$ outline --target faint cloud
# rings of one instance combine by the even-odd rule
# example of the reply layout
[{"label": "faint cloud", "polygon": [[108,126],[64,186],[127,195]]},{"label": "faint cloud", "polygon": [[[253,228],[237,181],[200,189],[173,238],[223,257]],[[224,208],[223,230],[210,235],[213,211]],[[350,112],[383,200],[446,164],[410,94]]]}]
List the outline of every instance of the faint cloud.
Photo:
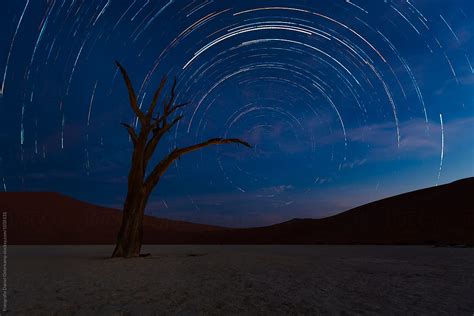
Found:
[{"label": "faint cloud", "polygon": [[356,167],[358,167],[364,165],[367,161],[367,159],[365,158],[363,159],[357,159],[350,162],[346,162],[341,165],[341,169],[352,169]]},{"label": "faint cloud", "polygon": [[[431,121],[425,122],[421,118],[399,123],[400,135],[400,142],[398,147],[396,127],[394,123],[390,122],[367,125],[347,130],[347,135],[348,141],[358,144],[366,145],[367,149],[367,159],[372,160],[392,160],[395,155],[399,155],[416,158],[423,158],[438,155],[441,149],[441,127],[439,122]],[[446,145],[446,150],[449,150],[450,143],[460,142],[463,135],[469,135],[474,128],[474,117],[470,117],[452,120],[445,120],[444,128]],[[343,136],[335,133],[329,136],[320,138],[318,141],[320,145],[330,145],[340,140]],[[368,161],[354,161],[341,166],[344,168],[351,168]]]},{"label": "faint cloud", "polygon": [[292,185],[277,185],[279,186],[274,186],[262,188],[261,190],[267,193],[282,193],[286,191],[290,190],[294,188]]}]

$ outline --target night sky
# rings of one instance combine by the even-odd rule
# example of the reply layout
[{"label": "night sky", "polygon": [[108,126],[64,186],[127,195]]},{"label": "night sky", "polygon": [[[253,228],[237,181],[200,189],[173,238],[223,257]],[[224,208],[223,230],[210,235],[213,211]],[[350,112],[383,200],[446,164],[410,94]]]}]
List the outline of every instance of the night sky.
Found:
[{"label": "night sky", "polygon": [[129,73],[139,96],[139,101],[146,109],[163,75],[177,78],[178,102],[192,102],[183,111],[185,117],[155,153],[155,161],[177,146],[189,145],[214,137],[238,137],[252,143],[253,150],[235,144],[212,147],[185,156],[170,168],[152,195],[146,212],[162,217],[237,227],[273,224],[296,217],[319,217],[336,213],[373,200],[474,175],[474,0],[440,0],[411,1],[369,0],[307,1],[117,0],[8,0],[2,2],[0,49],[0,177],[1,189],[7,191],[57,191],[88,202],[120,208],[125,197],[132,145],[120,122],[136,124],[123,81],[113,61],[119,60]]}]

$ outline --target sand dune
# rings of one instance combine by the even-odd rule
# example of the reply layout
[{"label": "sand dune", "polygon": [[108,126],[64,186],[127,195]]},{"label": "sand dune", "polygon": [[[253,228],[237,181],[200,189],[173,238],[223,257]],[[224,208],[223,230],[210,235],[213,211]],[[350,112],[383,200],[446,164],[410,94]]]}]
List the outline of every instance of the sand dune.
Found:
[{"label": "sand dune", "polygon": [[[474,178],[469,178],[449,184],[408,193],[367,204],[337,215],[322,219],[294,219],[290,221],[266,227],[246,229],[231,229],[156,218],[147,216],[144,223],[144,242],[151,244],[327,244],[432,244],[440,243],[474,244]],[[107,244],[114,243],[122,215],[118,210],[91,205],[56,193],[19,193],[0,193],[0,209],[8,211],[9,221],[9,244]]]},{"label": "sand dune", "polygon": [[[103,244],[114,243],[121,223],[121,212],[115,209],[98,206],[83,202],[57,193],[45,192],[2,192],[0,196],[0,210],[8,212],[8,223],[9,231],[8,236],[10,244]],[[209,225],[204,225],[145,216],[144,223],[145,237],[163,234],[171,236],[177,234],[218,230],[222,228]]]}]

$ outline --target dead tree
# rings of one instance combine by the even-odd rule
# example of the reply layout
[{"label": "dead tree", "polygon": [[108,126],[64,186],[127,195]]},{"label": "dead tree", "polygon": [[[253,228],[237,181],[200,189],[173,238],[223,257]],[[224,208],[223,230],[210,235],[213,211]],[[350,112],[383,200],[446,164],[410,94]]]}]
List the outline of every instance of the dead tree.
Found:
[{"label": "dead tree", "polygon": [[139,108],[136,95],[128,74],[120,64],[116,62],[124,79],[128,92],[130,105],[140,124],[139,130],[128,124],[121,123],[127,130],[134,146],[128,178],[128,190],[124,204],[122,221],[115,249],[111,257],[139,257],[141,248],[143,235],[143,221],[145,208],[150,195],[162,176],[171,164],[183,155],[211,145],[235,143],[250,147],[248,143],[236,138],[213,138],[201,143],[181,148],[175,148],[147,173],[147,167],[160,141],[184,116],[174,114],[187,104],[175,104],[175,98],[176,78],[171,89],[171,94],[164,98],[162,113],[154,114],[158,101],[167,81],[166,75],[162,80],[146,113]]}]

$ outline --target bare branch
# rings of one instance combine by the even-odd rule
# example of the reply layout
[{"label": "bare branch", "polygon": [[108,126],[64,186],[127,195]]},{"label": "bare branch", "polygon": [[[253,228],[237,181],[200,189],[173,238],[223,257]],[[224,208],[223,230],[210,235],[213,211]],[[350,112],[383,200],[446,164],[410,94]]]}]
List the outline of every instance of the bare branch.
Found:
[{"label": "bare branch", "polygon": [[154,125],[154,127],[159,127],[159,125],[162,121],[165,126],[167,122],[169,116],[166,110],[166,107],[169,102],[169,96],[166,96],[164,101],[163,102],[163,113],[160,118],[159,116],[158,118]]},{"label": "bare branch", "polygon": [[143,125],[145,122],[145,117],[143,113],[140,109],[138,105],[137,99],[133,86],[129,77],[126,71],[118,61],[116,61],[116,65],[120,70],[126,84],[128,91],[130,103],[132,109]]},{"label": "bare branch", "polygon": [[180,115],[176,117],[175,117],[173,121],[171,122],[172,123],[167,125],[162,128],[156,128],[153,135],[152,139],[150,140],[146,146],[145,153],[145,164],[147,164],[149,160],[152,156],[159,142],[164,135],[180,121],[183,117],[184,116]]},{"label": "bare branch", "polygon": [[249,148],[253,147],[248,143],[244,141],[237,138],[212,138],[214,139],[209,139],[208,141],[194,145],[182,148],[178,150],[179,155],[180,155],[191,152],[210,145],[225,144],[235,143],[243,145]]},{"label": "bare branch", "polygon": [[173,84],[171,91],[171,96],[168,102],[166,103],[165,104],[164,115],[167,114],[169,114],[171,106],[174,102],[176,95],[175,91],[177,83],[177,80],[175,76]]},{"label": "bare branch", "polygon": [[134,128],[130,125],[125,123],[121,123],[121,125],[125,127],[127,130],[131,138],[134,145],[135,147],[138,141],[138,137]]},{"label": "bare branch", "polygon": [[172,114],[178,109],[186,106],[190,104],[190,102],[185,102],[185,103],[174,105],[171,109],[169,113]]},{"label": "bare branch", "polygon": [[146,178],[145,184],[150,190],[156,185],[160,178],[174,161],[179,158],[184,154],[192,152],[211,145],[227,144],[234,143],[243,145],[249,148],[253,148],[250,144],[244,141],[237,138],[213,138],[201,143],[182,148],[181,149],[177,148],[175,149],[154,168],[150,175]]},{"label": "bare branch", "polygon": [[170,116],[178,109],[186,106],[190,104],[189,102],[185,102],[187,103],[178,104],[172,107],[171,109],[166,116],[161,116],[161,118],[158,114],[158,117],[154,118],[155,121],[152,126],[154,128],[158,127],[161,122],[166,121],[166,119]]},{"label": "bare branch", "polygon": [[166,133],[167,132],[176,124],[184,117],[183,115],[179,115],[174,118],[174,119],[171,123],[171,124],[166,125],[163,129],[163,133]]},{"label": "bare branch", "polygon": [[167,79],[166,74],[162,79],[159,86],[154,95],[153,100],[149,108],[146,117],[148,123],[151,119],[155,108],[159,97],[166,83]]}]

